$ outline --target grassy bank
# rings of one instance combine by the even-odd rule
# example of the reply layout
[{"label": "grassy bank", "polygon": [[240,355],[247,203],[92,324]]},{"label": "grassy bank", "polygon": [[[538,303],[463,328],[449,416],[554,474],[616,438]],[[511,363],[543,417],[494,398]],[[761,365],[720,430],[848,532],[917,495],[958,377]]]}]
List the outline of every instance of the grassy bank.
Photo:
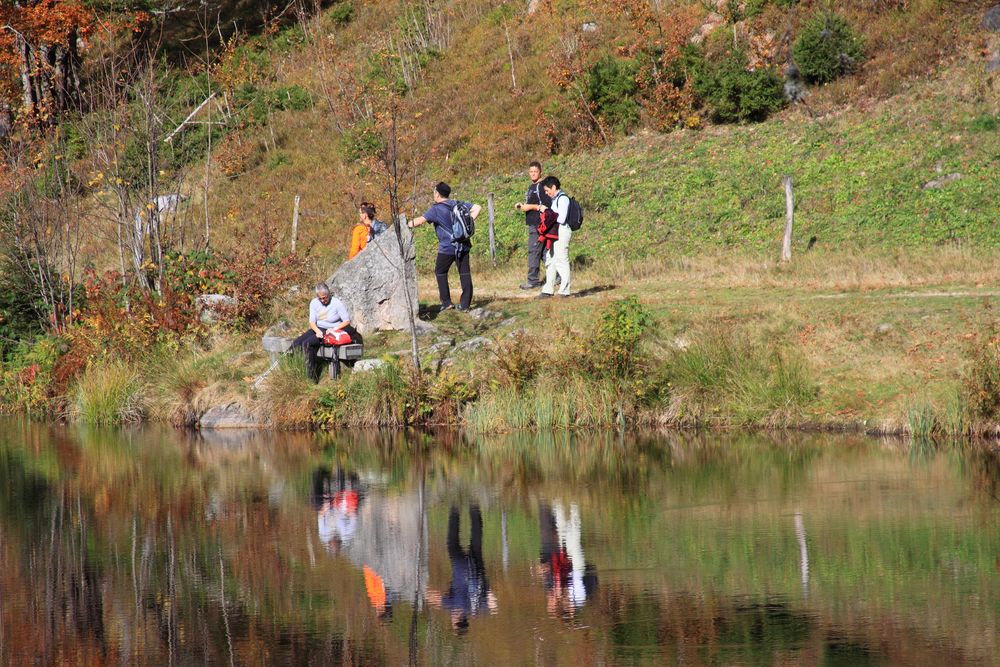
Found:
[{"label": "grassy bank", "polygon": [[[258,331],[213,330],[203,339],[178,348],[151,350],[141,358],[95,363],[52,404],[65,406],[55,411],[100,424],[142,417],[187,426],[212,406],[234,404],[279,428],[339,428],[448,424],[481,433],[527,430],[635,427],[639,426],[859,430],[929,437],[994,432],[1000,411],[1000,353],[993,307],[999,275],[990,253],[946,248],[879,255],[813,253],[782,267],[761,256],[704,257],[662,264],[651,276],[649,267],[607,274],[592,267],[577,272],[579,298],[541,302],[515,288],[520,277],[514,266],[493,269],[481,262],[477,266],[477,304],[487,311],[480,320],[457,312],[424,314],[438,329],[421,340],[423,374],[415,375],[408,359],[405,333],[377,333],[367,337],[367,356],[385,360],[383,367],[366,373],[346,371],[340,381],[307,382],[302,366],[286,360],[256,389],[252,382],[270,363],[259,347]],[[301,319],[299,299],[291,299],[278,309],[291,320]],[[476,351],[457,353],[456,346],[477,336],[490,341]],[[5,391],[16,385],[24,369],[6,370]],[[419,290],[427,303],[435,292],[426,275]],[[53,376],[52,370],[39,369],[37,378]]]}]

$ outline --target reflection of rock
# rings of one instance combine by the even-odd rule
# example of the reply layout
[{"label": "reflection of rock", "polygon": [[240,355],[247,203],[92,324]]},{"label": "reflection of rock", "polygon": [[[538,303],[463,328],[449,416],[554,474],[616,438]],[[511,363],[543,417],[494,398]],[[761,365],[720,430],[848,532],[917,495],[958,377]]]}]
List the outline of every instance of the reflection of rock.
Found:
[{"label": "reflection of rock", "polygon": [[204,430],[215,429],[237,429],[258,428],[266,426],[265,422],[251,413],[248,409],[238,402],[233,402],[226,404],[212,407],[203,413],[198,422],[199,427]]},{"label": "reflection of rock", "polygon": [[356,256],[343,264],[327,282],[331,292],[345,303],[353,325],[363,334],[384,330],[401,330],[409,328],[408,308],[412,310],[412,317],[417,318],[418,302],[416,287],[415,250],[412,233],[405,225],[401,230],[403,238],[405,261],[401,257],[395,232],[392,228],[374,239]]},{"label": "reflection of rock", "polygon": [[[419,586],[425,589],[427,578],[426,559],[420,558],[421,548],[426,554],[427,540],[427,531],[421,512],[419,496],[415,494],[386,497],[371,493],[361,503],[358,510],[358,524],[352,540],[342,548],[348,558],[360,568],[367,566],[381,578],[386,590],[388,601],[402,600],[412,604]],[[418,574],[418,564],[423,560],[423,564]]]}]

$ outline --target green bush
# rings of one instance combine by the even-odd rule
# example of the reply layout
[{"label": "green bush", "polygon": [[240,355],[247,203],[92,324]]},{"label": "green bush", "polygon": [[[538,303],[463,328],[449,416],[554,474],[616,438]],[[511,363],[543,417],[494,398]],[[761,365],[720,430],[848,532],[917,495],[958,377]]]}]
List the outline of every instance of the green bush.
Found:
[{"label": "green bush", "polygon": [[354,7],[351,1],[343,1],[337,3],[330,8],[328,15],[335,25],[346,25],[354,18]]},{"label": "green bush", "polygon": [[713,120],[717,122],[736,122],[741,123],[764,120],[772,113],[781,109],[785,103],[782,80],[773,68],[760,68],[752,71],[748,70],[748,59],[744,52],[738,50],[716,64],[704,60],[696,66],[694,73],[694,88],[698,96],[709,106]]},{"label": "green bush", "polygon": [[863,60],[863,44],[861,39],[845,19],[835,14],[827,12],[819,12],[803,28],[801,33],[794,42],[792,52],[794,60],[805,80],[810,83],[826,83],[855,70]]},{"label": "green bush", "polygon": [[637,65],[632,61],[621,60],[608,56],[593,64],[589,71],[587,81],[587,97],[593,108],[595,115],[610,127],[619,131],[628,132],[638,124],[640,117],[640,105],[636,99],[637,87]]},{"label": "green bush", "polygon": [[1000,424],[1000,338],[992,330],[985,337],[986,342],[973,350],[971,363],[966,371],[963,384],[964,390],[964,400],[967,405],[971,419],[977,425]]},{"label": "green bush", "polygon": [[652,322],[652,317],[647,308],[640,303],[637,297],[633,296],[611,303],[600,315],[597,330],[597,338],[601,343],[600,355],[602,359],[602,365],[611,376],[622,378],[630,376],[634,367],[634,362],[639,356],[638,345]]}]

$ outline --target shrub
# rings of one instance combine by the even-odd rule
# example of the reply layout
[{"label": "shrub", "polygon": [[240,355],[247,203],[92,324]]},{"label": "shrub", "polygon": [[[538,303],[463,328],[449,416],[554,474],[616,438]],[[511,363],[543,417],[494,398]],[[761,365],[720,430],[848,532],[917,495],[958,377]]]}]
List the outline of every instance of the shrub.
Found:
[{"label": "shrub", "polygon": [[318,387],[308,376],[305,357],[301,354],[290,354],[282,357],[278,365],[267,378],[263,386],[263,403],[275,426],[284,429],[294,429],[307,428],[311,425]]},{"label": "shrub", "polygon": [[143,389],[139,374],[136,369],[119,360],[95,360],[90,363],[78,379],[74,402],[74,411],[76,416],[87,424],[105,426],[137,421],[143,417],[142,401]]},{"label": "shrub", "polygon": [[638,68],[634,62],[622,60],[608,56],[593,64],[588,72],[587,85],[587,97],[593,109],[594,114],[604,123],[615,130],[628,132],[638,124],[641,107],[636,99],[637,87],[636,79]]},{"label": "shrub", "polygon": [[986,336],[986,341],[972,351],[972,359],[963,381],[964,397],[972,421],[977,425],[1000,424],[1000,337],[994,331]]},{"label": "shrub", "polygon": [[328,15],[331,21],[336,25],[346,25],[354,18],[354,7],[352,2],[346,0],[337,3],[330,8]]},{"label": "shrub", "polygon": [[0,366],[0,413],[8,413],[20,410],[31,412],[50,412],[52,408],[51,397],[51,386],[53,370],[59,359],[61,341],[53,336],[41,336],[33,340],[22,340],[10,353],[6,362]]},{"label": "shrub", "polygon": [[827,12],[819,12],[807,23],[793,45],[792,53],[795,62],[806,81],[812,83],[826,83],[855,70],[863,59],[863,42],[845,19],[835,14]]},{"label": "shrub", "polygon": [[695,67],[694,90],[709,106],[713,120],[720,122],[737,122],[741,123],[764,120],[772,113],[781,109],[785,103],[782,79],[772,67],[764,67],[753,70],[748,70],[748,58],[745,52],[737,50],[716,64],[704,60]]},{"label": "shrub", "polygon": [[500,387],[517,390],[524,389],[537,375],[546,362],[545,354],[539,348],[538,344],[522,330],[513,335],[500,341],[494,346],[489,348],[494,360],[496,370],[491,379],[492,383]]},{"label": "shrub", "polygon": [[400,428],[409,424],[419,405],[419,397],[415,393],[401,363],[397,360],[392,360],[373,371],[343,376],[336,384],[323,390],[318,399],[313,414],[313,423],[320,428],[352,427]]},{"label": "shrub", "polygon": [[637,297],[632,296],[625,299],[617,300],[608,305],[599,317],[597,329],[597,339],[602,344],[594,351],[600,355],[600,363],[606,374],[619,378],[627,378],[632,374],[635,360],[639,357],[638,346],[652,321],[652,317],[648,310],[639,301]]}]

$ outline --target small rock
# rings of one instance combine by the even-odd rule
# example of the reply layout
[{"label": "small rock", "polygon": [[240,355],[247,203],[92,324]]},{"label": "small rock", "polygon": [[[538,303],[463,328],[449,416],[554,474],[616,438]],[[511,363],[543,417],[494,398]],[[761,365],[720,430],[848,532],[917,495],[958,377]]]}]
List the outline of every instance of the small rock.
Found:
[{"label": "small rock", "polygon": [[598,29],[598,24],[595,22],[584,22],[581,27],[583,32],[596,32]]},{"label": "small rock", "polygon": [[415,322],[416,335],[421,336],[429,335],[437,331],[437,327],[430,323],[417,319]]},{"label": "small rock", "polygon": [[485,337],[480,336],[468,340],[458,345],[455,349],[455,353],[465,353],[478,351],[484,347],[492,346],[492,341]]},{"label": "small rock", "polygon": [[879,336],[883,336],[889,333],[893,330],[893,325],[889,323],[880,323],[876,328],[875,333]]},{"label": "small rock", "polygon": [[249,412],[244,406],[237,402],[233,402],[228,404],[209,408],[200,418],[198,422],[199,427],[204,430],[221,429],[237,429],[258,428],[263,425],[262,421],[257,417]]},{"label": "small rock", "polygon": [[264,349],[268,354],[272,362],[289,350],[296,334],[289,323],[285,321],[281,321],[269,328],[264,334],[262,338],[262,344]]},{"label": "small rock", "polygon": [[483,321],[497,317],[501,317],[501,314],[487,309],[483,307],[473,309],[469,313],[471,318],[476,321]]},{"label": "small rock", "polygon": [[673,346],[682,351],[686,350],[690,347],[691,343],[689,339],[684,335],[683,334],[676,336],[673,340]]},{"label": "small rock", "polygon": [[1000,53],[989,60],[986,65],[986,70],[989,74],[1000,70]]},{"label": "small rock", "polygon": [[445,351],[451,349],[452,345],[450,342],[441,342],[433,345],[424,350],[424,354],[432,355],[436,355]]},{"label": "small rock", "polygon": [[435,338],[435,344],[447,343],[449,345],[454,345],[456,340],[452,337],[445,336],[442,336]]},{"label": "small rock", "polygon": [[981,23],[983,29],[994,32],[1000,32],[1000,4],[998,4],[988,10],[984,16]]},{"label": "small rock", "polygon": [[516,325],[517,321],[517,316],[513,316],[508,318],[500,323],[499,327],[503,328],[510,327]]},{"label": "small rock", "polygon": [[227,309],[235,307],[237,301],[232,297],[220,294],[206,294],[200,295],[196,298],[196,306],[199,311],[199,317],[202,323],[207,324],[211,324],[217,322],[220,318],[221,314]]},{"label": "small rock", "polygon": [[353,369],[355,373],[360,372],[362,373],[376,370],[385,366],[386,362],[381,359],[363,359],[356,362]]},{"label": "small rock", "polygon": [[952,173],[930,181],[923,186],[923,189],[938,189],[962,178],[962,175],[958,173]]}]

